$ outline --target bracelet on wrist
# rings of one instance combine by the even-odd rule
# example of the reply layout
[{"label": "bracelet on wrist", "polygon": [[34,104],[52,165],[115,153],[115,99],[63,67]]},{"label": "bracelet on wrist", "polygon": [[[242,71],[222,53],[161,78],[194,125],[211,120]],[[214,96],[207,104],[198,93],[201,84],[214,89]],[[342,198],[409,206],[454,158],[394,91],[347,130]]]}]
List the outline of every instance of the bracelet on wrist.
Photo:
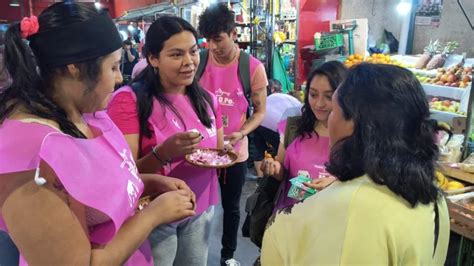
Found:
[{"label": "bracelet on wrist", "polygon": [[164,160],[159,157],[161,156],[159,156],[157,151],[158,145],[157,145],[152,148],[152,153],[157,160],[163,165],[166,165],[170,163],[170,160]]},{"label": "bracelet on wrist", "polygon": [[241,140],[246,136],[242,131],[243,130],[239,130],[239,133],[242,135]]}]

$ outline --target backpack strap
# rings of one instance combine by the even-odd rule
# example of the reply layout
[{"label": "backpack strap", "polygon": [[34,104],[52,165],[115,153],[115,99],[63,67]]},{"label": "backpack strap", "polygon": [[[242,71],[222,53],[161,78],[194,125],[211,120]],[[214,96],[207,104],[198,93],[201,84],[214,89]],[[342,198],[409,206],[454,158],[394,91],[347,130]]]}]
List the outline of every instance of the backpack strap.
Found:
[{"label": "backpack strap", "polygon": [[200,52],[200,63],[196,71],[196,79],[199,80],[202,76],[206,67],[208,60],[209,54],[209,50],[207,49],[202,49]]},{"label": "backpack strap", "polygon": [[250,55],[245,52],[242,50],[240,50],[239,60],[238,71],[239,78],[242,84],[244,91],[246,95],[250,95],[251,90],[250,71]]},{"label": "backpack strap", "polygon": [[249,107],[247,113],[248,117],[250,114],[250,110],[252,109],[251,90],[250,69],[250,55],[242,50],[240,50],[239,60],[238,65],[238,74],[241,84],[242,84],[244,93],[249,104]]},{"label": "backpack strap", "polygon": [[297,124],[298,122],[301,118],[301,116],[295,116],[291,117],[288,117],[284,135],[284,145],[285,149],[291,144],[296,137],[297,133],[297,129],[298,125]]}]

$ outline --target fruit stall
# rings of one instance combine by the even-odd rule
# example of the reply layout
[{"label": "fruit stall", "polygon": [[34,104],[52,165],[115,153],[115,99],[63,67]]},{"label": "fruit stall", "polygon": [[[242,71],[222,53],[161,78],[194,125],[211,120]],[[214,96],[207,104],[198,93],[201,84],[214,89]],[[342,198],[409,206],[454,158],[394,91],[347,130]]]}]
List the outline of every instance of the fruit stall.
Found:
[{"label": "fruit stall", "polygon": [[412,57],[412,61],[400,59],[412,63],[408,67],[412,70],[422,85],[428,98],[432,117],[439,121],[443,121],[449,124],[456,135],[452,138],[441,139],[440,145],[440,166],[437,175],[438,186],[445,192],[450,218],[450,225],[451,231],[461,236],[457,256],[457,265],[474,265],[474,156],[472,148],[472,102],[474,98],[472,94],[472,73],[473,59],[465,58],[465,54],[454,54],[459,45],[455,42],[447,42],[444,48],[438,40],[432,41],[426,46],[423,55]]},{"label": "fruit stall", "polygon": [[458,265],[474,265],[474,156],[472,148],[473,134],[472,119],[473,107],[472,102],[474,98],[472,94],[473,58],[465,58],[465,53],[455,54],[456,50],[459,46],[457,42],[451,41],[446,43],[444,47],[439,41],[435,40],[430,42],[425,48],[423,54],[412,58],[409,68],[413,71],[423,87],[428,97],[432,117],[439,121],[443,121],[449,124],[456,135],[454,135],[455,140],[443,139],[440,143],[440,166],[437,175],[438,186],[445,192],[450,218],[450,225],[451,231],[461,236],[456,259]]},{"label": "fruit stall", "polygon": [[[414,65],[406,62],[412,62],[416,57],[404,56],[394,56],[379,54],[374,54],[365,58],[361,55],[352,55],[347,58],[345,65],[349,67],[358,64],[362,62],[392,64],[408,68],[414,73],[421,83],[430,103],[430,109],[432,114],[432,118],[445,122],[452,126],[456,125],[456,118],[461,124],[466,125],[467,114],[470,105],[471,95],[472,66],[463,66],[459,63],[449,67],[442,67],[432,70],[421,70],[414,68]],[[465,132],[466,128],[460,128],[459,132]]]},{"label": "fruit stall", "polygon": [[450,227],[451,231],[461,236],[459,247],[457,253],[457,265],[474,265],[474,173],[474,164],[458,163],[460,164],[440,163],[439,172],[436,173],[438,186],[443,190],[446,195],[446,200],[450,217]]}]

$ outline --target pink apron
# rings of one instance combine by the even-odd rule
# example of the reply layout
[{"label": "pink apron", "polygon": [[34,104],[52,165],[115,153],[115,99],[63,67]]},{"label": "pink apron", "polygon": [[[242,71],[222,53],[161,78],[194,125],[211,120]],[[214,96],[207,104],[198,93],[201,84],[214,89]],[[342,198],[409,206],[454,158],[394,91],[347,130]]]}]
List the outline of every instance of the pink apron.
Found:
[{"label": "pink apron", "polygon": [[315,179],[320,178],[320,175],[326,175],[327,173],[324,164],[328,161],[330,148],[329,147],[329,137],[317,137],[313,131],[310,138],[306,137],[302,138],[298,137],[294,139],[292,143],[288,147],[285,154],[284,165],[288,172],[288,177],[284,182],[284,189],[277,202],[275,210],[290,206],[298,202],[298,201],[288,197],[288,192],[291,186],[289,179],[298,176],[299,172],[309,175],[310,178]]},{"label": "pink apron", "polygon": [[[225,135],[228,135],[234,132],[238,132],[243,124],[245,116],[247,112],[248,104],[245,94],[238,75],[238,63],[237,61],[225,67],[217,66],[212,62],[210,57],[200,81],[201,86],[212,93],[216,95],[218,102],[221,107],[222,113],[221,117]],[[257,59],[252,58],[250,61],[250,71],[252,74],[260,63]],[[234,146],[235,150],[239,151],[242,143],[241,141]]]},{"label": "pink apron", "polygon": [[[183,95],[175,95],[167,94],[166,96],[179,111],[184,121],[184,125],[177,115],[168,108],[164,110],[156,99],[154,101],[152,114],[149,119],[149,122],[153,127],[155,134],[156,143],[162,143],[169,137],[177,133],[188,131],[193,129],[198,131],[202,134],[203,138],[197,148],[217,148],[217,132],[215,118],[211,109],[207,109],[212,121],[212,128],[206,128],[200,121],[187,97]],[[199,168],[190,164],[185,161],[184,156],[173,160],[169,165],[164,167],[164,175],[179,178],[186,182],[196,195],[196,214],[200,214],[206,211],[209,207],[217,204],[219,200],[218,190],[217,173],[215,169]]]},{"label": "pink apron", "polygon": [[[104,112],[83,115],[85,119],[90,126],[102,133],[92,139],[80,139],[74,138],[42,125],[35,123],[25,123],[13,120],[6,120],[0,129],[0,139],[18,139],[25,131],[30,136],[44,136],[39,146],[34,143],[30,148],[26,147],[24,151],[30,153],[24,154],[10,150],[16,156],[6,157],[1,143],[0,147],[0,161],[2,165],[11,163],[10,169],[0,169],[0,173],[37,169],[41,160],[45,161],[55,172],[62,184],[71,196],[89,208],[93,208],[105,214],[111,221],[89,228],[91,243],[104,244],[112,240],[124,222],[130,217],[134,215],[138,200],[143,190],[144,185],[139,177],[136,166],[127,143],[120,132]],[[154,265],[148,241],[130,257],[125,265]],[[20,256],[20,265],[27,265],[26,261]],[[30,138],[21,138],[26,141]],[[45,135],[45,130],[50,132]]]},{"label": "pink apron", "polygon": [[[166,97],[180,114],[183,121],[168,107],[164,108],[155,98],[153,101],[153,110],[148,122],[153,127],[154,137],[157,144],[163,143],[168,138],[176,133],[196,130],[200,132],[204,138],[200,141],[199,148],[216,148],[217,144],[217,137],[216,118],[211,108],[208,108],[208,113],[212,121],[212,128],[206,128],[199,119],[187,95],[169,94],[165,94]],[[200,214],[204,212],[211,206],[216,205],[219,201],[217,174],[216,170],[196,167],[186,162],[184,157],[176,158],[168,165],[164,166],[162,174],[181,179],[186,182],[196,196],[196,215]],[[129,92],[136,102],[136,96],[131,87],[126,86],[115,92],[116,93]],[[211,97],[216,103],[216,100],[211,93]],[[213,107],[217,110],[217,102]]]}]

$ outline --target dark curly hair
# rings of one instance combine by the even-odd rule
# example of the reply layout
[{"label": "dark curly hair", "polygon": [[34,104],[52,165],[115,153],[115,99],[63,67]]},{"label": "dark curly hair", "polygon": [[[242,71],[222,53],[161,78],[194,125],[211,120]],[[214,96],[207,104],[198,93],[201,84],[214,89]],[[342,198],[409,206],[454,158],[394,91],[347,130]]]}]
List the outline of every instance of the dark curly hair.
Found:
[{"label": "dark curly hair", "polygon": [[198,30],[201,35],[207,39],[211,39],[217,36],[223,32],[230,34],[234,30],[236,26],[235,22],[234,13],[229,9],[225,3],[220,3],[209,6],[199,17],[199,21]]},{"label": "dark curly hair", "polygon": [[[21,106],[29,113],[39,117],[55,121],[59,126],[62,132],[78,138],[86,138],[84,134],[68,119],[66,111],[54,101],[52,97],[54,86],[53,86],[55,78],[65,74],[67,70],[65,66],[54,68],[47,67],[40,61],[35,59],[34,54],[30,48],[21,37],[20,26],[18,22],[10,25],[5,35],[5,66],[12,79],[12,83],[4,92],[0,94],[0,122],[7,118],[16,107]],[[82,22],[100,15],[98,11],[93,7],[84,4],[71,2],[53,4],[40,14],[38,18],[39,24],[39,33],[66,26],[75,23]],[[100,57],[95,59],[83,62],[75,65],[80,71],[80,78],[87,86],[89,92],[91,92],[97,83],[98,78],[101,74],[101,65],[104,57]]]},{"label": "dark curly hair", "polygon": [[302,117],[298,120],[297,127],[296,136],[302,138],[307,137],[309,138],[314,131],[314,126],[318,121],[312,110],[308,100],[309,94],[310,85],[312,81],[315,76],[325,76],[328,80],[332,90],[334,92],[341,83],[343,82],[347,75],[348,70],[341,62],[337,61],[330,61],[323,64],[319,67],[315,69],[308,75],[306,83],[305,95],[304,100],[304,104],[302,107]]},{"label": "dark curly hair", "polygon": [[391,191],[405,199],[413,207],[419,203],[426,204],[436,201],[439,195],[438,190],[434,184],[435,170],[435,165],[438,155],[438,149],[435,143],[435,134],[439,128],[436,121],[429,118],[430,114],[429,107],[423,88],[411,71],[400,67],[389,65],[363,64],[351,69],[347,78],[337,90],[337,102],[341,107],[344,119],[354,121],[354,131],[352,135],[339,141],[333,145],[327,165],[327,171],[342,181],[347,181],[366,174],[377,184],[386,185]]}]

